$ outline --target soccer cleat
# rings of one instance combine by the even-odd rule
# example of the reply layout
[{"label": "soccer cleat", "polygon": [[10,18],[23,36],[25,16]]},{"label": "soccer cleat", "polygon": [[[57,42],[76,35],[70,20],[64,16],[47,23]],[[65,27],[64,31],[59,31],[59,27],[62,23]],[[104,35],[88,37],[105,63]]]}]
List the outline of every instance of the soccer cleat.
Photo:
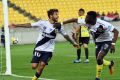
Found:
[{"label": "soccer cleat", "polygon": [[81,60],[77,60],[79,59],[75,60],[74,59],[74,63],[81,63]]},{"label": "soccer cleat", "polygon": [[101,80],[99,78],[95,78],[95,80]]},{"label": "soccer cleat", "polygon": [[83,62],[85,63],[89,63],[89,59],[87,59]]},{"label": "soccer cleat", "polygon": [[34,80],[38,80],[36,76],[35,76],[31,79]]},{"label": "soccer cleat", "polygon": [[113,72],[114,62],[112,60],[111,63],[109,66],[109,71],[112,76]]}]

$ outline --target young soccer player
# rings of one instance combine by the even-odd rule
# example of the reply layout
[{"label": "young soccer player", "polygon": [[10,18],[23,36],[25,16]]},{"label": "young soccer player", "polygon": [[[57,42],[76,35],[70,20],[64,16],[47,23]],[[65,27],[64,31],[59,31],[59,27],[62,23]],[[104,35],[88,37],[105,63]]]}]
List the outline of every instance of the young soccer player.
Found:
[{"label": "young soccer player", "polygon": [[[97,63],[96,70],[96,76],[95,80],[100,80],[101,73],[102,71],[103,65],[105,66],[109,66],[110,73],[112,74],[112,70],[114,63],[113,61],[108,61],[104,60],[104,58],[107,54],[110,48],[110,52],[113,53],[115,52],[115,44],[117,40],[119,32],[118,31],[113,25],[105,21],[98,19],[97,20],[97,15],[95,11],[89,11],[87,14],[86,18],[84,19],[78,19],[74,18],[64,21],[63,24],[72,23],[70,22],[75,22],[79,23],[88,27],[91,32],[92,35],[94,39],[96,46],[96,59]],[[113,33],[113,36],[110,35]]]},{"label": "young soccer player", "polygon": [[37,22],[33,23],[21,24],[13,24],[8,27],[14,28],[21,27],[28,28],[35,27],[39,27],[40,29],[40,33],[35,47],[33,53],[33,57],[31,63],[32,61],[32,69],[36,69],[36,72],[33,78],[31,79],[33,80],[37,80],[41,75],[43,70],[48,63],[48,62],[52,57],[53,49],[54,51],[55,40],[57,33],[58,32],[64,36],[64,38],[68,40],[74,47],[78,47],[78,44],[72,41],[66,33],[60,23],[58,23],[59,14],[58,9],[50,9],[49,11],[48,9],[47,15],[48,13],[48,18],[50,19],[46,20],[41,20]]}]

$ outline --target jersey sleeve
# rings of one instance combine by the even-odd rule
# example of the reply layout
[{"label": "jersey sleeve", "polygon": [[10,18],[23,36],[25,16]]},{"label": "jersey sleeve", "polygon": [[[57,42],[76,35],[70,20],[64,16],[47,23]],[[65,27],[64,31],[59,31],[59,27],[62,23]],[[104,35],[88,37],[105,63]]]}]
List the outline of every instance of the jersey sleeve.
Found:
[{"label": "jersey sleeve", "polygon": [[107,30],[112,32],[114,29],[115,28],[112,24],[108,23],[107,24],[105,27],[107,28]]},{"label": "jersey sleeve", "polygon": [[40,20],[37,22],[31,23],[32,28],[33,27],[37,27],[42,28],[44,23],[44,21]]},{"label": "jersey sleeve", "polygon": [[62,36],[63,35],[67,35],[67,33],[65,31],[63,26],[61,26],[61,30],[60,28],[59,32]]}]

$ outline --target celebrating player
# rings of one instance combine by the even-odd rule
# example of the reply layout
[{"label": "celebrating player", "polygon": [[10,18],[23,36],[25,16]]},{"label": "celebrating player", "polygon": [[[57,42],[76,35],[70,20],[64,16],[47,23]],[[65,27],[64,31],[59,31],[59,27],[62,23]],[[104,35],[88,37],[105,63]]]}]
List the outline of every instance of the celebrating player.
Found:
[{"label": "celebrating player", "polygon": [[[113,25],[109,23],[99,19],[97,19],[97,15],[95,11],[89,11],[87,14],[86,18],[84,19],[78,19],[74,18],[64,21],[63,24],[71,23],[72,22],[76,22],[83,25],[87,26],[90,30],[95,42],[96,46],[96,57],[97,63],[96,72],[96,76],[95,80],[100,80],[101,73],[103,66],[104,65],[109,66],[110,73],[112,74],[112,70],[114,63],[113,61],[108,61],[104,60],[104,58],[107,54],[110,48],[110,52],[113,53],[115,52],[115,44],[117,40],[119,32],[118,31]],[[113,33],[113,36],[111,36],[111,33]]]},{"label": "celebrating player", "polygon": [[58,23],[59,14],[58,9],[51,9],[47,12],[48,14],[48,16],[49,20],[41,20],[37,22],[33,23],[21,24],[13,24],[8,27],[14,28],[21,27],[28,28],[35,27],[39,27],[40,29],[40,33],[35,47],[33,53],[33,57],[31,63],[32,61],[32,67],[33,69],[37,69],[37,70],[34,77],[33,76],[32,80],[37,80],[41,75],[43,70],[48,63],[49,60],[51,59],[54,48],[55,40],[57,33],[58,32],[64,36],[64,38],[68,40],[74,47],[78,47],[78,44],[72,41],[66,33],[63,28],[60,23]]}]

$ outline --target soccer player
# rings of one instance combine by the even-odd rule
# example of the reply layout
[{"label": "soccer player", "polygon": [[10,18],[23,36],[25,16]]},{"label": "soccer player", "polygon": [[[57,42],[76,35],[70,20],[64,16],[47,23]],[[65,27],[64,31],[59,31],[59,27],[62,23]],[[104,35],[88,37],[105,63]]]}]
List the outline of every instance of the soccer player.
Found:
[{"label": "soccer player", "polygon": [[[84,25],[80,25],[80,27],[78,27],[78,29],[76,27],[73,27],[75,29],[75,31],[77,31],[76,35],[74,32],[72,36],[73,36],[73,39],[75,39],[76,42],[79,43],[80,47],[79,49],[77,49],[77,59],[76,60],[74,60],[74,63],[80,63],[81,62],[81,59],[80,59],[81,58],[81,47],[83,45],[83,47],[85,51],[86,60],[84,61],[84,63],[89,63],[89,59],[88,60],[89,50],[88,49],[89,38],[90,38],[89,31],[88,28],[85,26]],[[79,16],[78,19],[85,19],[84,13],[85,14],[85,10],[81,8],[81,9],[79,9],[78,14]],[[75,37],[77,37],[75,38]],[[76,39],[77,38],[77,39]]]},{"label": "soccer player", "polygon": [[28,28],[35,27],[39,27],[40,29],[40,33],[35,47],[33,53],[33,57],[31,63],[32,61],[32,68],[37,70],[36,71],[36,72],[33,78],[32,79],[32,80],[36,80],[41,76],[42,72],[46,65],[48,65],[48,61],[51,59],[54,48],[55,40],[57,33],[58,32],[64,36],[64,38],[68,40],[74,47],[78,47],[78,44],[72,41],[66,33],[63,28],[60,23],[58,23],[59,14],[58,9],[50,9],[49,11],[48,9],[47,15],[48,13],[48,18],[50,19],[46,20],[41,20],[37,22],[33,23],[21,24],[13,24],[8,27],[14,28],[21,27]]},{"label": "soccer player", "polygon": [[1,34],[2,32],[1,37],[1,43],[5,49],[5,38],[4,31],[4,27],[1,28]]},{"label": "soccer player", "polygon": [[[85,19],[78,19],[74,18],[64,21],[63,24],[72,23],[70,22],[75,22],[79,23],[88,27],[91,32],[92,35],[94,39],[96,46],[96,58],[97,62],[96,71],[96,76],[95,80],[100,80],[101,73],[102,71],[103,65],[106,66],[108,66],[111,74],[112,74],[112,71],[114,63],[115,62],[111,61],[104,60],[104,58],[107,54],[110,48],[110,53],[114,53],[115,51],[115,44],[117,40],[119,32],[118,31],[113,25],[105,21],[98,19],[97,20],[97,15],[95,11],[89,11],[87,14]],[[113,32],[113,37],[112,35]]]}]

